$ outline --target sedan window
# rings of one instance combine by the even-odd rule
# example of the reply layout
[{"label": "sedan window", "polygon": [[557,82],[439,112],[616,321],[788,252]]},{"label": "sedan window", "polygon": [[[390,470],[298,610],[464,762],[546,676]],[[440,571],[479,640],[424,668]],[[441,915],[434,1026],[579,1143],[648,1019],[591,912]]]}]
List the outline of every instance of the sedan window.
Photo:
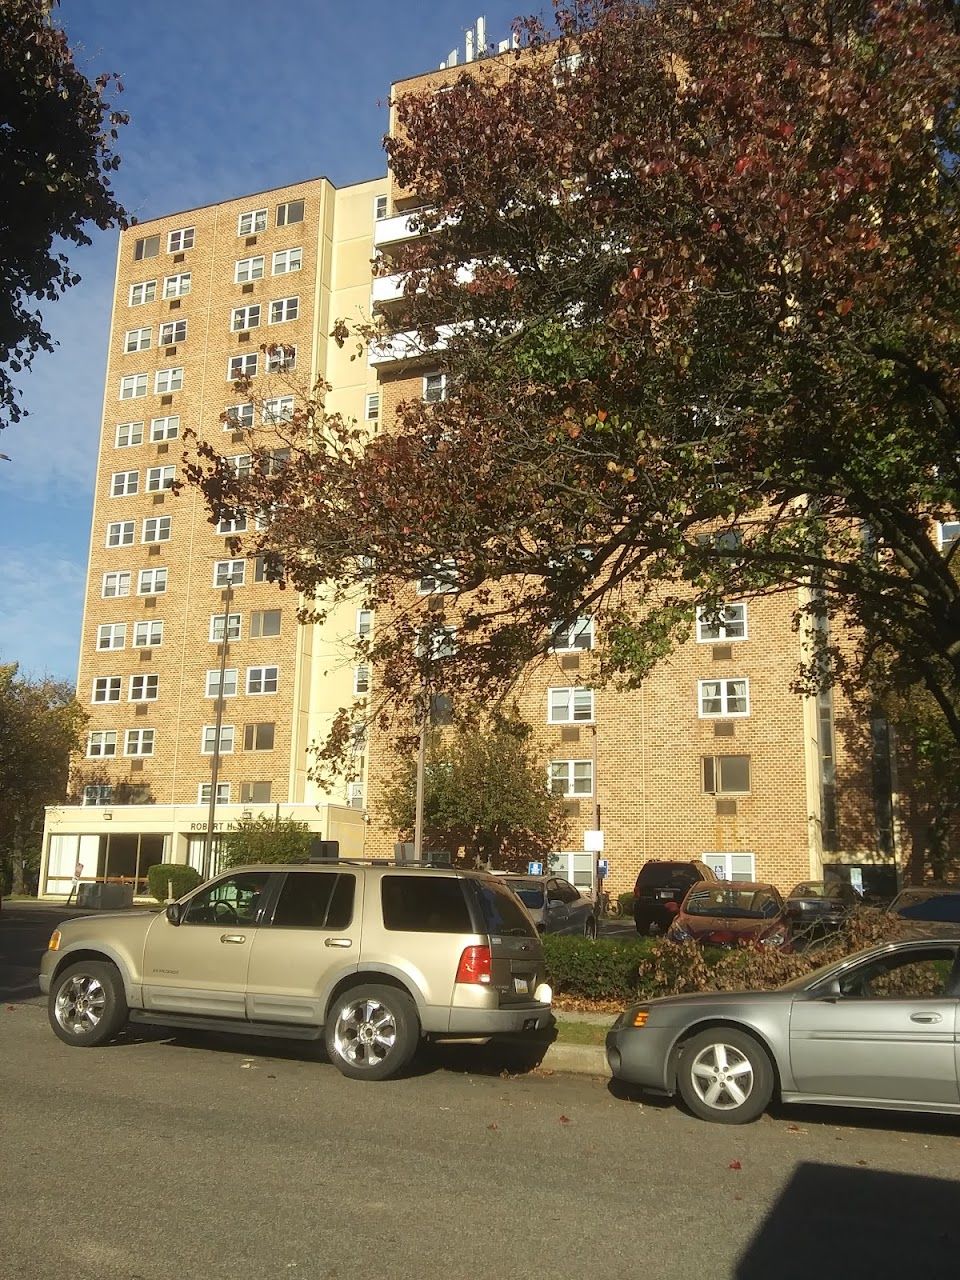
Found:
[{"label": "sedan window", "polygon": [[881,958],[856,968],[840,979],[840,994],[846,997],[857,999],[927,999],[941,997],[951,989],[955,965],[955,953],[941,948],[922,950],[912,950]]}]

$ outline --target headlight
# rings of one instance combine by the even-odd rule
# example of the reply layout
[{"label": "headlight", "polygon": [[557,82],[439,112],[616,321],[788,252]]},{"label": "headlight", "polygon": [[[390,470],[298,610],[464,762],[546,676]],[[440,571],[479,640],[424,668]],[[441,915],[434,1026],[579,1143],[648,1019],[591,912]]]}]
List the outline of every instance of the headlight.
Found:
[{"label": "headlight", "polygon": [[777,929],[761,938],[761,944],[766,945],[779,946],[783,945],[786,940],[786,932],[782,929]]},{"label": "headlight", "polygon": [[692,934],[686,927],[679,923],[675,923],[668,929],[667,936],[671,941],[680,942],[691,940]]}]

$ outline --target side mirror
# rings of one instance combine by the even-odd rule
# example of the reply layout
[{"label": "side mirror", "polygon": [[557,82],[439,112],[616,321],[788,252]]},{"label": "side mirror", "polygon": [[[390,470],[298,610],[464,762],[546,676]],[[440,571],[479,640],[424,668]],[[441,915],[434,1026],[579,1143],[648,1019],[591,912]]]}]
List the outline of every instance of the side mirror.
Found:
[{"label": "side mirror", "polygon": [[841,998],[842,993],[839,979],[833,979],[818,990],[816,994],[818,999],[824,1000],[830,1002],[835,1002]]},{"label": "side mirror", "polygon": [[183,906],[179,903],[174,902],[167,905],[165,909],[165,914],[168,921],[175,926],[179,926],[183,916]]}]

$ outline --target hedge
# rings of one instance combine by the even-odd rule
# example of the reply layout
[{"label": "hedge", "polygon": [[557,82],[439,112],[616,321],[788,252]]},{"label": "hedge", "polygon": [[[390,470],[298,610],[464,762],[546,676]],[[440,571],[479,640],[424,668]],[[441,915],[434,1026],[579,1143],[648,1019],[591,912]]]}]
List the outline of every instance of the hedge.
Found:
[{"label": "hedge", "polygon": [[158,902],[163,903],[172,895],[172,899],[178,899],[202,882],[202,876],[193,867],[181,864],[169,864],[159,863],[148,868],[148,882],[150,893]]}]

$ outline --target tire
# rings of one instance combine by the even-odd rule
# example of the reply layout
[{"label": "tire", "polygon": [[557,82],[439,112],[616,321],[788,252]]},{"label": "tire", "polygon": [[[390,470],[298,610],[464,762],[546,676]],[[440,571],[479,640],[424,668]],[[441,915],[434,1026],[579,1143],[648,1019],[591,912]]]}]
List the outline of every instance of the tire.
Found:
[{"label": "tire", "polygon": [[744,1124],[755,1120],[764,1112],[773,1094],[775,1081],[773,1068],[765,1051],[753,1037],[734,1028],[714,1027],[696,1035],[684,1044],[678,1066],[677,1084],[684,1102],[691,1112],[701,1119],[724,1124]]},{"label": "tire", "polygon": [[419,1025],[414,1001],[405,992],[389,986],[365,985],[352,988],[337,998],[329,1009],[325,1025],[325,1044],[330,1060],[344,1076],[359,1080],[382,1080],[396,1075],[411,1061],[419,1042]]},{"label": "tire", "polygon": [[618,899],[611,899],[606,913],[612,918],[617,919],[622,917],[624,912],[623,905]]},{"label": "tire", "polygon": [[584,925],[584,931],[583,936],[588,939],[596,940],[598,936],[598,922],[596,917],[588,917]]},{"label": "tire", "polygon": [[116,967],[109,962],[81,961],[62,971],[51,986],[48,1003],[48,1017],[55,1034],[68,1045],[83,1047],[94,1047],[112,1040],[128,1020],[128,1009],[122,979]]}]

